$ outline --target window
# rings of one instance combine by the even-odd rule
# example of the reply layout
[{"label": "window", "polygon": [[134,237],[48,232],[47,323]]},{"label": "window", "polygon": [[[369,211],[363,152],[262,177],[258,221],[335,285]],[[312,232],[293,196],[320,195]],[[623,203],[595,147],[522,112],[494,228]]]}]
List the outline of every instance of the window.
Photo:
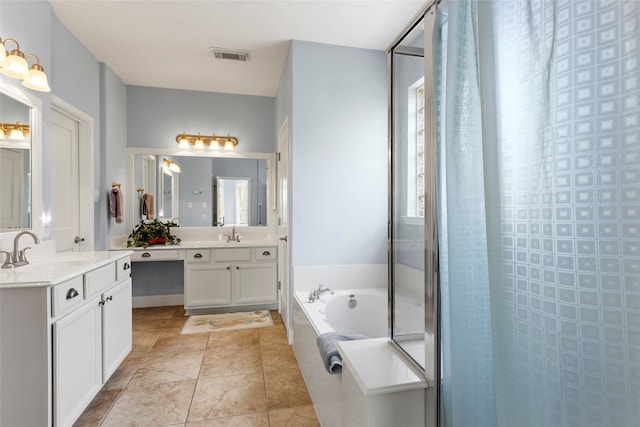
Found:
[{"label": "window", "polygon": [[424,109],[425,105],[424,98],[424,83],[417,88],[416,95],[416,166],[416,216],[420,217],[424,217],[425,199],[425,172],[424,168],[425,156],[425,131],[424,126],[425,122]]}]

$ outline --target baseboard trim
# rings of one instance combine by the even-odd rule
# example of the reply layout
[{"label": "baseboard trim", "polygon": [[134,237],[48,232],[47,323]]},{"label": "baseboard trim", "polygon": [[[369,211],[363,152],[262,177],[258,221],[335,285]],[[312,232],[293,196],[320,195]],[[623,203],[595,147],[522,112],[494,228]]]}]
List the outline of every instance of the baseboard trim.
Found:
[{"label": "baseboard trim", "polygon": [[184,294],[176,294],[174,295],[164,295],[142,296],[132,297],[132,307],[135,308],[154,307],[169,306],[184,305]]}]

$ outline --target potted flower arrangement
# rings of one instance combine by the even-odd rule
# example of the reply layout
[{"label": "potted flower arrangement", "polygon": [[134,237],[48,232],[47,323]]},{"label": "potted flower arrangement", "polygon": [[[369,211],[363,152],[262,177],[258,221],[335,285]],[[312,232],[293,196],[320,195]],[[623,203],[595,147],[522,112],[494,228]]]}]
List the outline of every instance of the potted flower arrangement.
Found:
[{"label": "potted flower arrangement", "polygon": [[132,247],[132,246],[145,248],[154,244],[168,244],[175,245],[180,243],[181,239],[171,234],[170,229],[172,227],[178,227],[178,224],[172,221],[162,222],[155,219],[151,221],[143,221],[139,224],[135,226],[127,241],[127,247]]}]

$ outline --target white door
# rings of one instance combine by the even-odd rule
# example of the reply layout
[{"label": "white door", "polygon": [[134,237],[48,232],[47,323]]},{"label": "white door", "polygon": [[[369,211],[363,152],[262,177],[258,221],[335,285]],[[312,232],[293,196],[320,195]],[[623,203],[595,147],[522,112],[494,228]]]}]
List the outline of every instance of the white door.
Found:
[{"label": "white door", "polygon": [[290,342],[292,338],[290,324],[290,305],[289,272],[288,229],[288,186],[289,164],[288,160],[289,146],[288,118],[285,118],[280,130],[278,140],[277,174],[278,198],[278,212],[279,218],[278,222],[279,238],[279,244],[278,251],[279,257],[278,280],[280,284],[280,299],[279,303],[280,311],[285,326],[288,332]]},{"label": "white door", "polygon": [[79,173],[79,123],[55,110],[52,110],[51,129],[52,133],[51,168],[51,235],[59,252],[80,250],[80,238]]}]

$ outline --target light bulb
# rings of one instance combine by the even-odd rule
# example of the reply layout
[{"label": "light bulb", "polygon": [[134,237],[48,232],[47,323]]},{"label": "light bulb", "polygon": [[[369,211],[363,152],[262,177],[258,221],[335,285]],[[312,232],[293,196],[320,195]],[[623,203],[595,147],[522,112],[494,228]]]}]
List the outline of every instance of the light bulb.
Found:
[{"label": "light bulb", "polygon": [[22,79],[20,80],[26,79],[29,75],[29,68],[24,53],[16,49],[9,54],[6,59],[6,65],[0,68],[0,72],[8,76],[15,78]]},{"label": "light bulb", "polygon": [[187,138],[185,137],[184,137],[179,140],[179,148],[182,149],[188,149],[189,147],[189,142]]},{"label": "light bulb", "polygon": [[38,64],[33,64],[30,70],[27,78],[23,80],[22,84],[27,87],[33,90],[44,92],[50,92],[50,88],[48,84],[47,76],[44,72],[44,68]]},{"label": "light bulb", "polygon": [[193,147],[197,150],[204,150],[204,144],[203,140],[199,138],[195,142],[195,146]]}]

